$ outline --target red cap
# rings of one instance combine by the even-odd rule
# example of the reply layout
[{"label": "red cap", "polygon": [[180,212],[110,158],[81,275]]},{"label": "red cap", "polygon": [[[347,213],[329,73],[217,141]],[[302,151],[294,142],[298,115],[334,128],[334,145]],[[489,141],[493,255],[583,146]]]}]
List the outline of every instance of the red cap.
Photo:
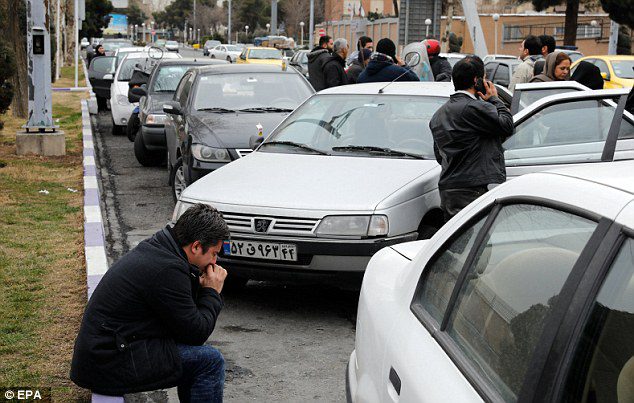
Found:
[{"label": "red cap", "polygon": [[441,49],[439,41],[432,39],[425,40],[425,42],[428,56],[429,55],[437,55],[439,54]]}]

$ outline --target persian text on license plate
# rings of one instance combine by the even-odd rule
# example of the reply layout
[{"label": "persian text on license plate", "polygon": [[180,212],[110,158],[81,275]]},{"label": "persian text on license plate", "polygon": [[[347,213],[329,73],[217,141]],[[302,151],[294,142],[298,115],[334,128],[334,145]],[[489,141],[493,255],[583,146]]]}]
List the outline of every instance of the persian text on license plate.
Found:
[{"label": "persian text on license plate", "polygon": [[297,249],[296,245],[290,244],[283,244],[251,241],[231,240],[233,241],[225,241],[223,245],[223,251],[226,256],[236,256],[260,259],[278,260],[287,261],[297,261]]}]

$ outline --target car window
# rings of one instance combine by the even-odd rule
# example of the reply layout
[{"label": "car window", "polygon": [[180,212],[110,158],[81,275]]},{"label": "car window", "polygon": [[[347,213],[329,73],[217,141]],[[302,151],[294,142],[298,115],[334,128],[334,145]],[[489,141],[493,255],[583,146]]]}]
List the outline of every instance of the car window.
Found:
[{"label": "car window", "polygon": [[486,78],[492,81],[493,81],[494,74],[498,65],[498,63],[490,62],[492,63],[487,63],[485,66],[485,74]]},{"label": "car window", "polygon": [[135,66],[138,64],[145,65],[145,59],[135,58],[131,59],[129,58],[124,60],[120,68],[117,76],[117,80],[121,82],[122,81],[129,81],[133,74]]},{"label": "car window", "polygon": [[634,327],[634,240],[630,238],[625,242],[612,265],[592,307],[586,322],[580,342],[576,349],[564,392],[566,401],[585,402],[634,402]]},{"label": "car window", "polygon": [[183,86],[182,91],[180,95],[179,102],[182,108],[185,108],[187,101],[194,79],[194,74],[190,74]]},{"label": "car window", "polygon": [[282,54],[279,50],[275,49],[251,49],[248,56],[249,59],[271,59],[275,60],[282,59]]},{"label": "car window", "polygon": [[302,143],[329,153],[345,156],[370,157],[386,157],[379,152],[372,153],[361,150],[335,150],[342,147],[377,147],[415,154],[425,158],[434,159],[433,144],[429,123],[434,113],[446,102],[446,98],[441,97],[373,95],[348,95],[344,97],[333,95],[317,96],[310,99],[304,104],[271,135],[270,139],[277,141],[289,141]]},{"label": "car window", "polygon": [[446,329],[447,334],[454,342],[463,356],[506,401],[516,400],[524,380],[524,376],[547,317],[556,303],[558,295],[580,254],[596,227],[597,223],[575,215],[555,209],[538,205],[516,204],[501,208],[482,244],[478,246],[476,257],[460,290]]},{"label": "car window", "polygon": [[90,69],[95,72],[100,73],[112,73],[114,70],[115,57],[108,57],[102,56],[94,58],[91,62]]},{"label": "car window", "polygon": [[417,296],[414,302],[419,304],[427,312],[439,323],[441,323],[449,302],[450,298],[458,277],[463,268],[468,255],[472,248],[476,238],[482,227],[486,219],[486,217],[464,229],[460,235],[452,239],[442,247],[435,257],[427,266],[423,272],[422,285],[421,292]]},{"label": "car window", "polygon": [[543,88],[541,89],[524,89],[516,92],[520,98],[518,106],[518,112],[524,109],[528,106],[537,101],[545,97],[552,95],[569,92],[578,91],[578,89],[574,88]]},{"label": "car window", "polygon": [[634,79],[634,60],[613,60],[611,62],[614,73],[617,77],[627,79]]},{"label": "car window", "polygon": [[[601,156],[614,114],[616,109],[614,103],[601,100],[579,100],[572,102],[565,102],[549,106],[531,116],[516,127],[515,134],[504,143],[506,162],[508,166],[523,165],[533,165],[553,163],[566,163],[600,161]],[[634,127],[630,121],[622,120],[620,137],[625,138],[634,131]]]},{"label": "car window", "polygon": [[157,71],[153,73],[153,78],[152,85],[148,92],[154,93],[165,92],[174,92],[178,84],[185,73],[192,66],[188,65],[176,65],[174,66],[166,66],[160,67]]},{"label": "car window", "polygon": [[509,84],[509,79],[510,75],[508,66],[504,64],[500,63],[495,73],[493,82],[501,85],[508,86]]},{"label": "car window", "polygon": [[600,69],[601,73],[605,73],[607,75],[606,79],[609,80],[610,80],[610,72],[606,62],[602,61],[604,60],[596,59],[594,63]]}]

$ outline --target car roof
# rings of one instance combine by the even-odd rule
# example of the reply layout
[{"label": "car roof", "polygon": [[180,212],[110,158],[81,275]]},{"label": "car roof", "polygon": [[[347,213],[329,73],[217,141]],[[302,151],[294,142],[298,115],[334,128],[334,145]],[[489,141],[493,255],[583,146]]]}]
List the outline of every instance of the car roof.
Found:
[{"label": "car roof", "polygon": [[384,88],[383,94],[392,95],[407,95],[434,96],[449,97],[454,91],[453,83],[447,82],[394,82],[390,84],[387,82],[379,82],[377,83],[368,83],[347,85],[329,88],[319,92],[319,94],[347,94],[351,95],[358,94],[377,94],[381,88]]},{"label": "car roof", "polygon": [[296,70],[288,68],[284,69],[277,65],[255,64],[234,64],[224,63],[223,65],[218,65],[199,67],[195,69],[199,74],[217,74],[248,73],[272,73],[295,74],[299,74]]},{"label": "car roof", "polygon": [[271,50],[279,50],[279,49],[272,47],[253,46],[252,46],[249,46],[248,49],[252,50],[256,49]]},{"label": "car roof", "polygon": [[565,88],[572,88],[580,90],[589,90],[588,87],[576,81],[572,80],[564,80],[560,81],[543,82],[523,83],[518,83],[515,88],[516,90],[535,89]]},{"label": "car roof", "polygon": [[630,194],[634,194],[634,161],[630,160],[628,161],[620,161],[605,163],[587,164],[557,169],[552,171],[546,171],[544,173],[571,177],[611,187]]},{"label": "car roof", "polygon": [[160,66],[169,65],[187,65],[198,66],[198,65],[202,66],[211,65],[228,64],[228,62],[224,60],[220,60],[205,58],[171,58],[169,59],[161,59],[159,63]]},{"label": "car roof", "polygon": [[591,56],[586,56],[582,59],[591,58],[597,58],[605,60],[634,60],[634,56],[630,55],[593,55]]}]

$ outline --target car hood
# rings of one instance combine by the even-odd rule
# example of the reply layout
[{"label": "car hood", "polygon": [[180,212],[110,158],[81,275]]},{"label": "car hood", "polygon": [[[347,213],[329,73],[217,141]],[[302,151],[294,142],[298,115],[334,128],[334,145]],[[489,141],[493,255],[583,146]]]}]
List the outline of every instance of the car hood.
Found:
[{"label": "car hood", "polygon": [[163,113],[163,105],[167,102],[173,99],[173,93],[169,93],[157,93],[148,95],[148,100],[147,113]]},{"label": "car hood", "polygon": [[[406,159],[335,156],[326,156],[307,154],[288,154],[265,152],[255,152],[214,171],[189,186],[182,195],[182,199],[228,204],[306,210],[365,212],[373,212],[381,202],[438,166],[437,161]],[[382,208],[392,207],[383,205]]]},{"label": "car hood", "polygon": [[201,143],[212,147],[231,148],[249,148],[249,140],[251,136],[258,135],[259,131],[258,126],[262,126],[262,133],[265,138],[271,131],[290,113],[213,113],[204,111],[200,111],[191,116],[188,133],[192,136],[193,143]]}]

